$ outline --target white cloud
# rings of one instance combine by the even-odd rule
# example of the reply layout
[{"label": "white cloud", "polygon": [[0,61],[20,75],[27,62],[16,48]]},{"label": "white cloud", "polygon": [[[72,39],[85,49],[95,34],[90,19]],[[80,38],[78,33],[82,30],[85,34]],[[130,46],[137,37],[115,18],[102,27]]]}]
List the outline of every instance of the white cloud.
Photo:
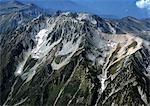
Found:
[{"label": "white cloud", "polygon": [[138,7],[142,9],[146,8],[144,9],[148,9],[149,12],[150,10],[150,0],[140,0],[136,2],[137,7]]}]

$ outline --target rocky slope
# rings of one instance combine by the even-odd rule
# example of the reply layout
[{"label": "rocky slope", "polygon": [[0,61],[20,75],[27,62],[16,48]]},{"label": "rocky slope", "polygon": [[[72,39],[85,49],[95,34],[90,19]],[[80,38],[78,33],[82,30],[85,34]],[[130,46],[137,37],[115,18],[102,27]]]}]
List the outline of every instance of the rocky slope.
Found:
[{"label": "rocky slope", "polygon": [[[68,12],[64,13],[58,13],[55,15],[50,17],[46,15],[42,15],[30,20],[22,26],[17,28],[8,34],[1,32],[2,36],[1,49],[0,55],[1,55],[0,73],[1,91],[1,105],[6,106],[18,105],[25,106],[23,105],[47,106],[51,105],[58,106],[68,106],[72,105],[79,106],[77,105],[86,106],[106,106],[115,105],[123,106],[121,105],[138,106],[146,106],[150,105],[150,63],[149,40],[148,41],[150,27],[147,20],[145,21],[133,19],[130,19],[130,23],[127,21],[117,20],[109,20],[103,19],[95,15],[91,15],[86,13],[71,13]],[[127,23],[124,26],[120,23]],[[142,24],[143,27],[138,28]],[[4,24],[3,26],[5,30]]]},{"label": "rocky slope", "polygon": [[[23,4],[19,2],[15,1],[11,1],[7,2],[0,2],[0,41],[3,41],[7,39],[2,39],[3,37],[1,36],[5,35],[5,36],[12,33],[13,32],[17,29],[21,27],[30,21],[34,18],[38,17],[39,15],[43,15],[47,16],[48,14],[43,10],[36,6],[37,5],[31,4]],[[11,35],[7,36],[7,37],[11,37],[9,36]]]}]

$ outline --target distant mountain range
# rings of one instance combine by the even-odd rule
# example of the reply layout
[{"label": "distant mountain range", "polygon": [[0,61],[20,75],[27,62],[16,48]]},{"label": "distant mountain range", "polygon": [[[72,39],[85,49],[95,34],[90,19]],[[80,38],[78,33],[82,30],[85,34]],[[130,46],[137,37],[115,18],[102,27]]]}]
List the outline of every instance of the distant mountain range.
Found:
[{"label": "distant mountain range", "polygon": [[0,105],[3,106],[77,106],[150,106],[150,19],[139,19],[132,17],[125,17],[121,19],[111,19],[103,18],[93,14],[82,12],[65,12],[59,11],[50,14],[46,11],[33,4],[25,4],[15,1],[11,2],[0,3],[0,82]]},{"label": "distant mountain range", "polygon": [[[63,11],[81,12],[86,12],[99,15],[100,16],[104,18],[121,18],[125,17],[130,16],[138,18],[145,18],[150,17],[148,11],[145,9],[141,9],[136,6],[136,0],[91,0],[81,0],[83,1],[75,0],[18,0],[24,3],[31,3],[35,4],[44,9],[46,9],[51,12],[60,10]],[[7,0],[10,1],[12,1],[13,0]]]},{"label": "distant mountain range", "polygon": [[120,18],[124,17],[131,16],[139,18],[143,18],[150,17],[148,11],[145,9],[141,9],[136,6],[136,0],[31,0],[19,0],[22,1],[25,3],[31,2],[41,7],[41,8],[52,9],[57,11],[58,10],[68,11],[77,12],[86,12],[94,14],[96,14],[102,17],[103,16],[109,18]]}]

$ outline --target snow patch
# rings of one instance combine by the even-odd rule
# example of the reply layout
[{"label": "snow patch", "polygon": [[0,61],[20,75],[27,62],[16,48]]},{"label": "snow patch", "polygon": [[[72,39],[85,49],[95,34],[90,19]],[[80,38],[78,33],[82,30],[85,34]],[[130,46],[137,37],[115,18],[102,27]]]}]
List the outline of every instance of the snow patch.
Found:
[{"label": "snow patch", "polygon": [[[39,50],[41,46],[42,42],[43,44],[44,42],[45,41],[48,34],[48,30],[47,29],[44,29],[40,30],[40,31],[35,37],[35,39],[37,43],[36,47],[34,48],[32,52],[35,54],[39,54],[40,51]],[[37,58],[38,56],[39,55],[34,56]]]},{"label": "snow patch", "polygon": [[104,90],[105,90],[106,86],[105,82],[107,78],[105,74],[104,76],[105,73],[102,74],[97,76],[98,78],[101,82],[101,88],[99,92],[100,95]]},{"label": "snow patch", "polygon": [[25,57],[24,61],[22,62],[18,65],[17,69],[14,74],[16,75],[14,76],[18,76],[22,75],[24,66],[29,56],[29,54],[27,54],[23,57]]},{"label": "snow patch", "polygon": [[104,91],[105,87],[105,81],[106,79],[105,78],[101,78],[101,87],[102,93]]},{"label": "snow patch", "polygon": [[55,42],[54,42],[51,44],[49,45],[45,45],[49,42],[47,41],[45,41],[34,54],[34,55],[31,56],[34,58],[38,58],[36,59],[41,58],[43,58],[47,53],[48,55],[48,53],[52,48],[58,44],[59,44],[62,39],[61,37],[60,39]]},{"label": "snow patch", "polygon": [[47,28],[48,29],[43,29],[39,31],[39,33],[35,36],[35,40],[37,43],[36,47],[32,50],[32,58],[36,58],[36,59],[44,57],[48,52],[49,51],[51,51],[47,49],[49,49],[53,46],[47,46],[47,44],[49,40],[50,39],[47,39],[48,34],[52,31],[55,26],[55,24],[50,24],[52,25]]},{"label": "snow patch", "polygon": [[[73,46],[75,47],[71,49],[74,50],[72,52],[65,60],[58,64],[54,61],[56,60],[53,61],[51,65],[54,70],[57,70],[69,63],[69,62],[71,58],[75,53],[76,52],[78,51],[79,47],[79,46],[81,42],[82,37],[80,36],[77,41],[76,43],[77,44]],[[61,51],[61,53],[58,53],[59,55],[62,54],[60,55],[67,53],[68,53],[68,51],[63,51],[65,50]],[[64,47],[62,48],[64,48],[68,50],[69,50],[70,53],[70,51],[69,48],[65,47]],[[67,43],[67,45],[68,45],[68,44]]]},{"label": "snow patch", "polygon": [[47,34],[48,30],[47,29],[44,29],[40,30],[40,31],[35,37],[36,42],[37,40],[37,45],[40,45],[47,36],[48,32]]},{"label": "snow patch", "polygon": [[141,96],[141,98],[147,105],[148,103],[146,95],[142,89],[141,86],[138,86],[138,91]]},{"label": "snow patch", "polygon": [[117,43],[112,41],[108,41],[107,47],[108,46],[112,48],[116,47]]},{"label": "snow patch", "polygon": [[62,13],[62,15],[64,15],[68,16],[71,12],[66,12]]}]

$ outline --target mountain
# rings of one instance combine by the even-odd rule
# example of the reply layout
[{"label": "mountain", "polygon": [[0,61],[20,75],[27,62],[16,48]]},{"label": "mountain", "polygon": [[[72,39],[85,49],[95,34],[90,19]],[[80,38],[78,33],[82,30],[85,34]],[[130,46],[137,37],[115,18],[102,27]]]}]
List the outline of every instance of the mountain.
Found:
[{"label": "mountain", "polygon": [[[35,18],[40,15],[47,15],[49,14],[45,13],[43,9],[41,9],[35,5],[33,4],[23,4],[17,1],[11,1],[7,2],[0,2],[0,19],[1,17],[0,24],[0,33],[8,33],[13,31],[18,27],[22,26],[23,24],[29,22],[27,21],[31,21],[34,17]],[[7,29],[6,27],[4,28],[3,26],[7,26]]]},{"label": "mountain", "polygon": [[[14,21],[14,18],[4,19],[0,18],[0,23],[7,22],[7,24],[0,24],[0,28],[4,28],[0,34],[2,39],[0,44],[1,48],[0,54],[1,56],[0,72],[1,106],[21,105],[24,106],[26,105],[45,106],[55,105],[53,106],[71,105],[103,106],[117,105],[146,106],[150,105],[150,53],[149,49],[150,45],[149,38],[150,40],[149,32],[150,28],[149,24],[149,19],[141,20],[131,17],[126,17],[119,20],[114,20],[104,19],[96,15],[85,13],[58,12],[51,16],[47,15],[43,12],[39,12],[39,14],[26,22],[23,21],[23,25],[14,24],[17,27],[10,27],[9,21]],[[16,23],[20,20],[26,19],[26,16],[22,16],[22,19],[16,17]],[[9,9],[4,10],[8,16],[12,13],[7,13]],[[23,11],[15,11],[18,14]]]},{"label": "mountain", "polygon": [[[50,9],[50,10],[52,9],[56,11],[61,10],[65,11],[78,12],[86,12],[96,14],[100,16],[102,16],[106,18],[120,18],[128,16],[130,16],[138,18],[144,18],[149,17],[149,14],[147,10],[145,9],[141,9],[137,7],[136,2],[138,0],[81,0],[83,1],[79,0],[18,0],[25,3],[31,3],[31,2],[37,5],[42,8]],[[119,6],[119,10],[118,8]]]},{"label": "mountain", "polygon": [[[0,2],[0,44],[2,44],[6,43],[5,41],[13,36],[13,35],[10,34],[12,33],[18,29],[24,28],[22,27],[25,25],[29,22],[35,18],[37,18],[39,16],[48,16],[50,15],[46,13],[46,11],[40,8],[33,4],[24,4],[20,2],[16,1],[11,1],[7,2]],[[4,36],[6,37],[3,37]]]},{"label": "mountain", "polygon": [[133,32],[138,32],[146,30],[144,31],[150,31],[150,26],[149,21],[144,20],[142,21],[137,19],[133,17],[124,17],[126,18],[122,18],[118,23],[119,25],[118,26],[122,28],[120,29],[122,29],[135,33]]}]

